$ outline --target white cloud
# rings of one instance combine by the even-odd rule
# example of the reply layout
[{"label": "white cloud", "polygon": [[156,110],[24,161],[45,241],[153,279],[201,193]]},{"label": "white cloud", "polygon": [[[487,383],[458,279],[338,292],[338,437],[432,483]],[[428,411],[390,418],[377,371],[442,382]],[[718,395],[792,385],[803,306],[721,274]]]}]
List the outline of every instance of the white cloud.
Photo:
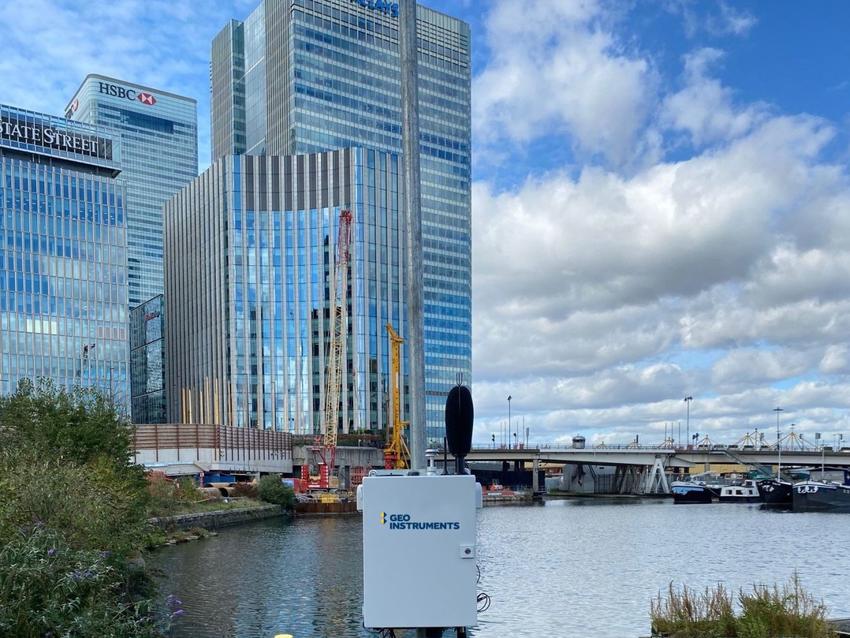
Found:
[{"label": "white cloud", "polygon": [[826,350],[820,363],[819,367],[821,371],[828,374],[839,373],[846,373],[850,372],[850,346],[847,344],[840,344],[836,345],[830,345]]},{"label": "white cloud", "polygon": [[681,17],[686,34],[689,38],[693,38],[704,32],[712,36],[720,37],[725,36],[746,36],[758,22],[755,16],[747,12],[736,8],[722,0],[716,3],[702,2],[695,0],[666,0],[663,4],[668,11]]},{"label": "white cloud", "polygon": [[486,21],[485,42],[492,56],[485,70],[473,80],[473,111],[474,133],[479,143],[488,146],[504,141],[523,144],[541,136],[567,134],[580,153],[605,156],[617,163],[633,159],[641,127],[648,113],[656,81],[655,73],[648,60],[627,51],[611,30],[605,27],[602,5],[592,1],[570,0],[554,3],[543,0],[533,0],[521,3],[503,1],[495,4]]},{"label": "white cloud", "polygon": [[791,350],[792,349],[770,350],[751,348],[741,348],[730,351],[713,365],[711,382],[714,388],[721,391],[732,392],[743,387],[759,386],[805,373],[818,363],[817,353]]},{"label": "white cloud", "polygon": [[759,103],[736,107],[733,102],[733,91],[709,75],[710,67],[723,58],[723,52],[713,48],[702,48],[685,56],[684,87],[678,92],[668,96],[664,101],[661,111],[661,122],[667,127],[684,131],[688,133],[694,145],[699,146],[720,141],[724,142],[745,134],[767,117],[767,106]]},{"label": "white cloud", "polygon": [[[636,433],[662,440],[664,428],[684,419],[682,395],[694,394],[692,428],[726,440],[770,423],[772,406],[783,405],[803,431],[839,432],[850,404],[845,394],[850,326],[850,233],[845,232],[850,216],[850,184],[844,171],[822,159],[835,131],[827,122],[808,116],[773,116],[763,113],[743,126],[715,127],[714,145],[688,159],[658,163],[627,176],[598,168],[585,168],[576,178],[559,172],[532,179],[509,192],[481,182],[474,187],[474,386],[487,427],[497,427],[505,395],[514,395],[515,414],[526,414],[540,440],[566,440],[578,431],[599,440],[627,442]],[[687,363],[706,352],[717,352],[709,366]],[[679,352],[676,364],[665,359]]]},{"label": "white cloud", "polygon": [[719,20],[715,19],[710,24],[715,33],[722,34],[730,34],[738,36],[746,35],[757,23],[756,18],[750,14],[744,11],[739,11],[726,2],[719,2],[720,12]]},{"label": "white cloud", "polygon": [[201,162],[208,162],[209,115],[209,57],[212,38],[232,18],[242,18],[256,2],[241,0],[229,2],[200,3],[189,0],[111,0],[107,2],[83,2],[40,0],[29,0],[14,7],[14,18],[0,22],[0,72],[4,79],[2,102],[15,106],[60,115],[87,73],[99,73],[192,97],[198,101]]}]

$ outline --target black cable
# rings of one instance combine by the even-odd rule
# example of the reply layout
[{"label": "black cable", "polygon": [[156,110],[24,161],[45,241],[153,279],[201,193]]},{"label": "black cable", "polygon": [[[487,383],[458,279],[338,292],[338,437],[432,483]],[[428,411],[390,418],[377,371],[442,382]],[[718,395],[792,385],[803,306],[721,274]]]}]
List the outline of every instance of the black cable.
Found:
[{"label": "black cable", "polygon": [[366,628],[364,623],[363,627],[368,631],[375,634],[380,638],[397,638],[393,628]]},{"label": "black cable", "polygon": [[492,602],[490,596],[484,592],[480,592],[477,596],[478,610],[477,608],[478,613],[482,613],[488,610]]}]

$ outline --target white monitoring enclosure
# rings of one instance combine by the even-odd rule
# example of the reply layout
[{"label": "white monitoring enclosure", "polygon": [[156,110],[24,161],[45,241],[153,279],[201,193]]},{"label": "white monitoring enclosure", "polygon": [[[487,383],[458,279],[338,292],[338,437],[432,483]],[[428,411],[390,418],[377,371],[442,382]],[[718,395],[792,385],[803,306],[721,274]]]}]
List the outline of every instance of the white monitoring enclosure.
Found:
[{"label": "white monitoring enclosure", "polygon": [[449,628],[474,626],[477,622],[476,509],[481,506],[481,488],[472,475],[406,475],[378,473],[365,478],[357,493],[358,509],[363,512],[364,625],[369,628]]}]

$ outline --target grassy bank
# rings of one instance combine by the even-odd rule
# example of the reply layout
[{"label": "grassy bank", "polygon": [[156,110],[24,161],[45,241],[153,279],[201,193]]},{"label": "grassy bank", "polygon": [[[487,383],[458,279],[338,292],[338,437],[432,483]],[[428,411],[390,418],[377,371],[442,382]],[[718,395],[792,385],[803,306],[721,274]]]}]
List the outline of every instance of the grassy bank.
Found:
[{"label": "grassy bank", "polygon": [[257,488],[252,484],[246,484],[236,491],[242,495],[234,497],[224,497],[214,490],[200,490],[191,479],[170,480],[161,474],[148,474],[148,490],[147,511],[149,517],[159,517],[259,507],[267,504],[260,500]]},{"label": "grassy bank", "polygon": [[826,607],[804,589],[798,575],[794,574],[789,582],[780,588],[755,585],[750,591],[740,590],[736,597],[721,585],[700,592],[684,587],[677,591],[671,584],[666,594],[660,594],[651,604],[652,635],[674,638],[774,638],[785,637],[806,638],[831,638],[836,635],[826,619]]}]

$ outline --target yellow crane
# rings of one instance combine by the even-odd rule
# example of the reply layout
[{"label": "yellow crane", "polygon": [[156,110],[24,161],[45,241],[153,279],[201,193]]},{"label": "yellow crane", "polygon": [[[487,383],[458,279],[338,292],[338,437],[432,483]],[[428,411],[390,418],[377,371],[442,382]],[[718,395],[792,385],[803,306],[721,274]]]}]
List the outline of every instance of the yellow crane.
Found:
[{"label": "yellow crane", "polygon": [[404,430],[409,422],[401,420],[401,391],[400,358],[401,346],[405,341],[395,331],[389,322],[386,327],[389,336],[390,346],[390,392],[391,408],[389,412],[390,420],[389,426],[390,434],[390,439],[384,451],[385,463],[385,469],[405,469],[409,468],[410,453],[404,437]]}]

